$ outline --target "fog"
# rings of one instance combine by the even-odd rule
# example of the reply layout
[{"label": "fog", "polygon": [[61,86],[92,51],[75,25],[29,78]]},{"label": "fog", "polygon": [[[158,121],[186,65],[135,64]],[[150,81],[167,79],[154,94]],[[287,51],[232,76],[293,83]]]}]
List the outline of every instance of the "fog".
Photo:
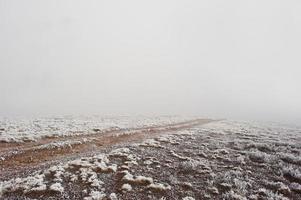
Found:
[{"label": "fog", "polygon": [[119,115],[192,115],[206,117],[253,120],[278,121],[292,123],[301,123],[301,2],[297,0],[257,0],[247,1],[235,0],[197,1],[163,0],[143,1],[139,0],[87,1],[72,0],[68,1],[56,0],[43,1],[37,0],[0,0],[0,116],[38,116],[80,114]]}]

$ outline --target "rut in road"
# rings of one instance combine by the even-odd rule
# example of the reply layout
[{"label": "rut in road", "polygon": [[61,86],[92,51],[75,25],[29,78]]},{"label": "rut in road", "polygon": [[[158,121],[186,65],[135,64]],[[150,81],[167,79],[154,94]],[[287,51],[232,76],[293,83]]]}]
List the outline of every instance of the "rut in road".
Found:
[{"label": "rut in road", "polygon": [[[8,145],[1,149],[0,150],[0,154],[8,153],[13,150],[15,152],[3,160],[0,162],[0,179],[7,179],[8,175],[11,178],[32,170],[38,169],[40,165],[48,165],[57,161],[71,157],[79,156],[82,154],[92,153],[106,147],[118,144],[139,141],[148,138],[150,138],[169,132],[177,131],[189,128],[195,126],[204,124],[214,121],[209,119],[198,119],[189,121],[161,126],[156,126],[132,129],[125,131],[121,130],[117,131],[109,131],[104,133],[94,134],[96,133],[82,135],[78,135],[73,137],[53,138],[49,138],[33,143],[17,144]],[[66,145],[65,147],[51,148],[52,149],[42,148],[40,149],[36,147],[54,142],[58,142],[71,140],[76,139],[87,139],[89,142],[75,144],[71,146]]]}]

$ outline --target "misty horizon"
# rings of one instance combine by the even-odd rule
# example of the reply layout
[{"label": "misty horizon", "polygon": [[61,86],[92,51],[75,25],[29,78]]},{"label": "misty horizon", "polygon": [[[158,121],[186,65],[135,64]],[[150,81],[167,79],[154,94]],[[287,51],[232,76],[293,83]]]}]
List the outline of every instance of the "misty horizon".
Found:
[{"label": "misty horizon", "polygon": [[176,115],[234,119],[271,121],[301,124],[301,70],[300,66],[301,28],[301,3],[297,1],[226,1],[153,1],[149,2],[134,0],[126,1],[12,1],[0,0],[0,117],[31,116],[90,115]]}]

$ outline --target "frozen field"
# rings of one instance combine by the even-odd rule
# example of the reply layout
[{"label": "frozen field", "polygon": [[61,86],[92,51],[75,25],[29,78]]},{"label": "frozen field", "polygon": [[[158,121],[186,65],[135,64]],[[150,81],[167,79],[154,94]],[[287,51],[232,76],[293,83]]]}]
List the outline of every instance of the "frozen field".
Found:
[{"label": "frozen field", "polygon": [[[172,199],[192,200],[197,199],[231,199],[236,200],[251,199],[266,200],[301,199],[301,129],[297,127],[282,126],[275,124],[265,124],[229,121],[191,120],[181,124],[177,118],[158,122],[152,121],[138,126],[151,125],[151,128],[142,129],[133,131],[127,130],[126,134],[122,131],[115,133],[110,142],[97,146],[99,138],[94,135],[61,141],[57,141],[44,144],[36,144],[29,147],[26,142],[19,152],[15,145],[16,153],[12,155],[7,154],[12,147],[8,146],[2,150],[3,158],[0,162],[1,169],[0,174],[0,199],[81,199],[88,200],[111,199],[159,199],[163,200]],[[50,154],[58,151],[62,152],[61,157],[54,157],[58,161],[54,163],[47,161],[48,165],[42,165],[38,168],[30,168],[30,163],[35,163],[35,157],[30,160],[23,160],[18,158],[18,154],[26,157],[29,153],[39,158],[39,152]],[[27,163],[26,168],[18,169],[8,164],[12,162],[21,164]],[[83,144],[95,145],[91,148],[83,148]],[[76,150],[85,150],[85,154],[76,154]],[[11,168],[19,172],[7,175]],[[66,154],[75,156],[66,158]],[[161,126],[167,122],[168,126]],[[108,138],[103,137],[103,142]]]},{"label": "frozen field", "polygon": [[94,117],[80,116],[74,117],[68,116],[70,117],[52,118],[28,119],[17,119],[13,120],[0,118],[0,142],[22,142],[35,141],[42,138],[49,137],[72,136],[84,134],[89,134],[92,132],[103,132],[113,130],[125,130],[129,128],[138,128],[145,127],[171,124],[185,121],[193,118],[185,117],[170,116],[156,117],[125,117],[106,117],[92,116]]}]

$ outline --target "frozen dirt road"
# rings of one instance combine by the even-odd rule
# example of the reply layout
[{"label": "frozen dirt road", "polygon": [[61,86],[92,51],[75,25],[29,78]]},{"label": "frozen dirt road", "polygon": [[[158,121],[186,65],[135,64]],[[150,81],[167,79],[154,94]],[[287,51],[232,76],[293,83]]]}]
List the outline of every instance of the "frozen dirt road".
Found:
[{"label": "frozen dirt road", "polygon": [[90,134],[71,136],[47,138],[42,139],[35,142],[15,143],[1,143],[0,148],[0,181],[27,175],[36,170],[49,167],[49,166],[61,161],[65,161],[86,155],[92,154],[100,150],[113,145],[132,142],[141,141],[144,139],[155,137],[168,132],[177,131],[208,123],[214,121],[209,119],[197,119],[179,123],[157,126],[153,126],[123,130],[108,130],[97,134],[97,130]]}]

